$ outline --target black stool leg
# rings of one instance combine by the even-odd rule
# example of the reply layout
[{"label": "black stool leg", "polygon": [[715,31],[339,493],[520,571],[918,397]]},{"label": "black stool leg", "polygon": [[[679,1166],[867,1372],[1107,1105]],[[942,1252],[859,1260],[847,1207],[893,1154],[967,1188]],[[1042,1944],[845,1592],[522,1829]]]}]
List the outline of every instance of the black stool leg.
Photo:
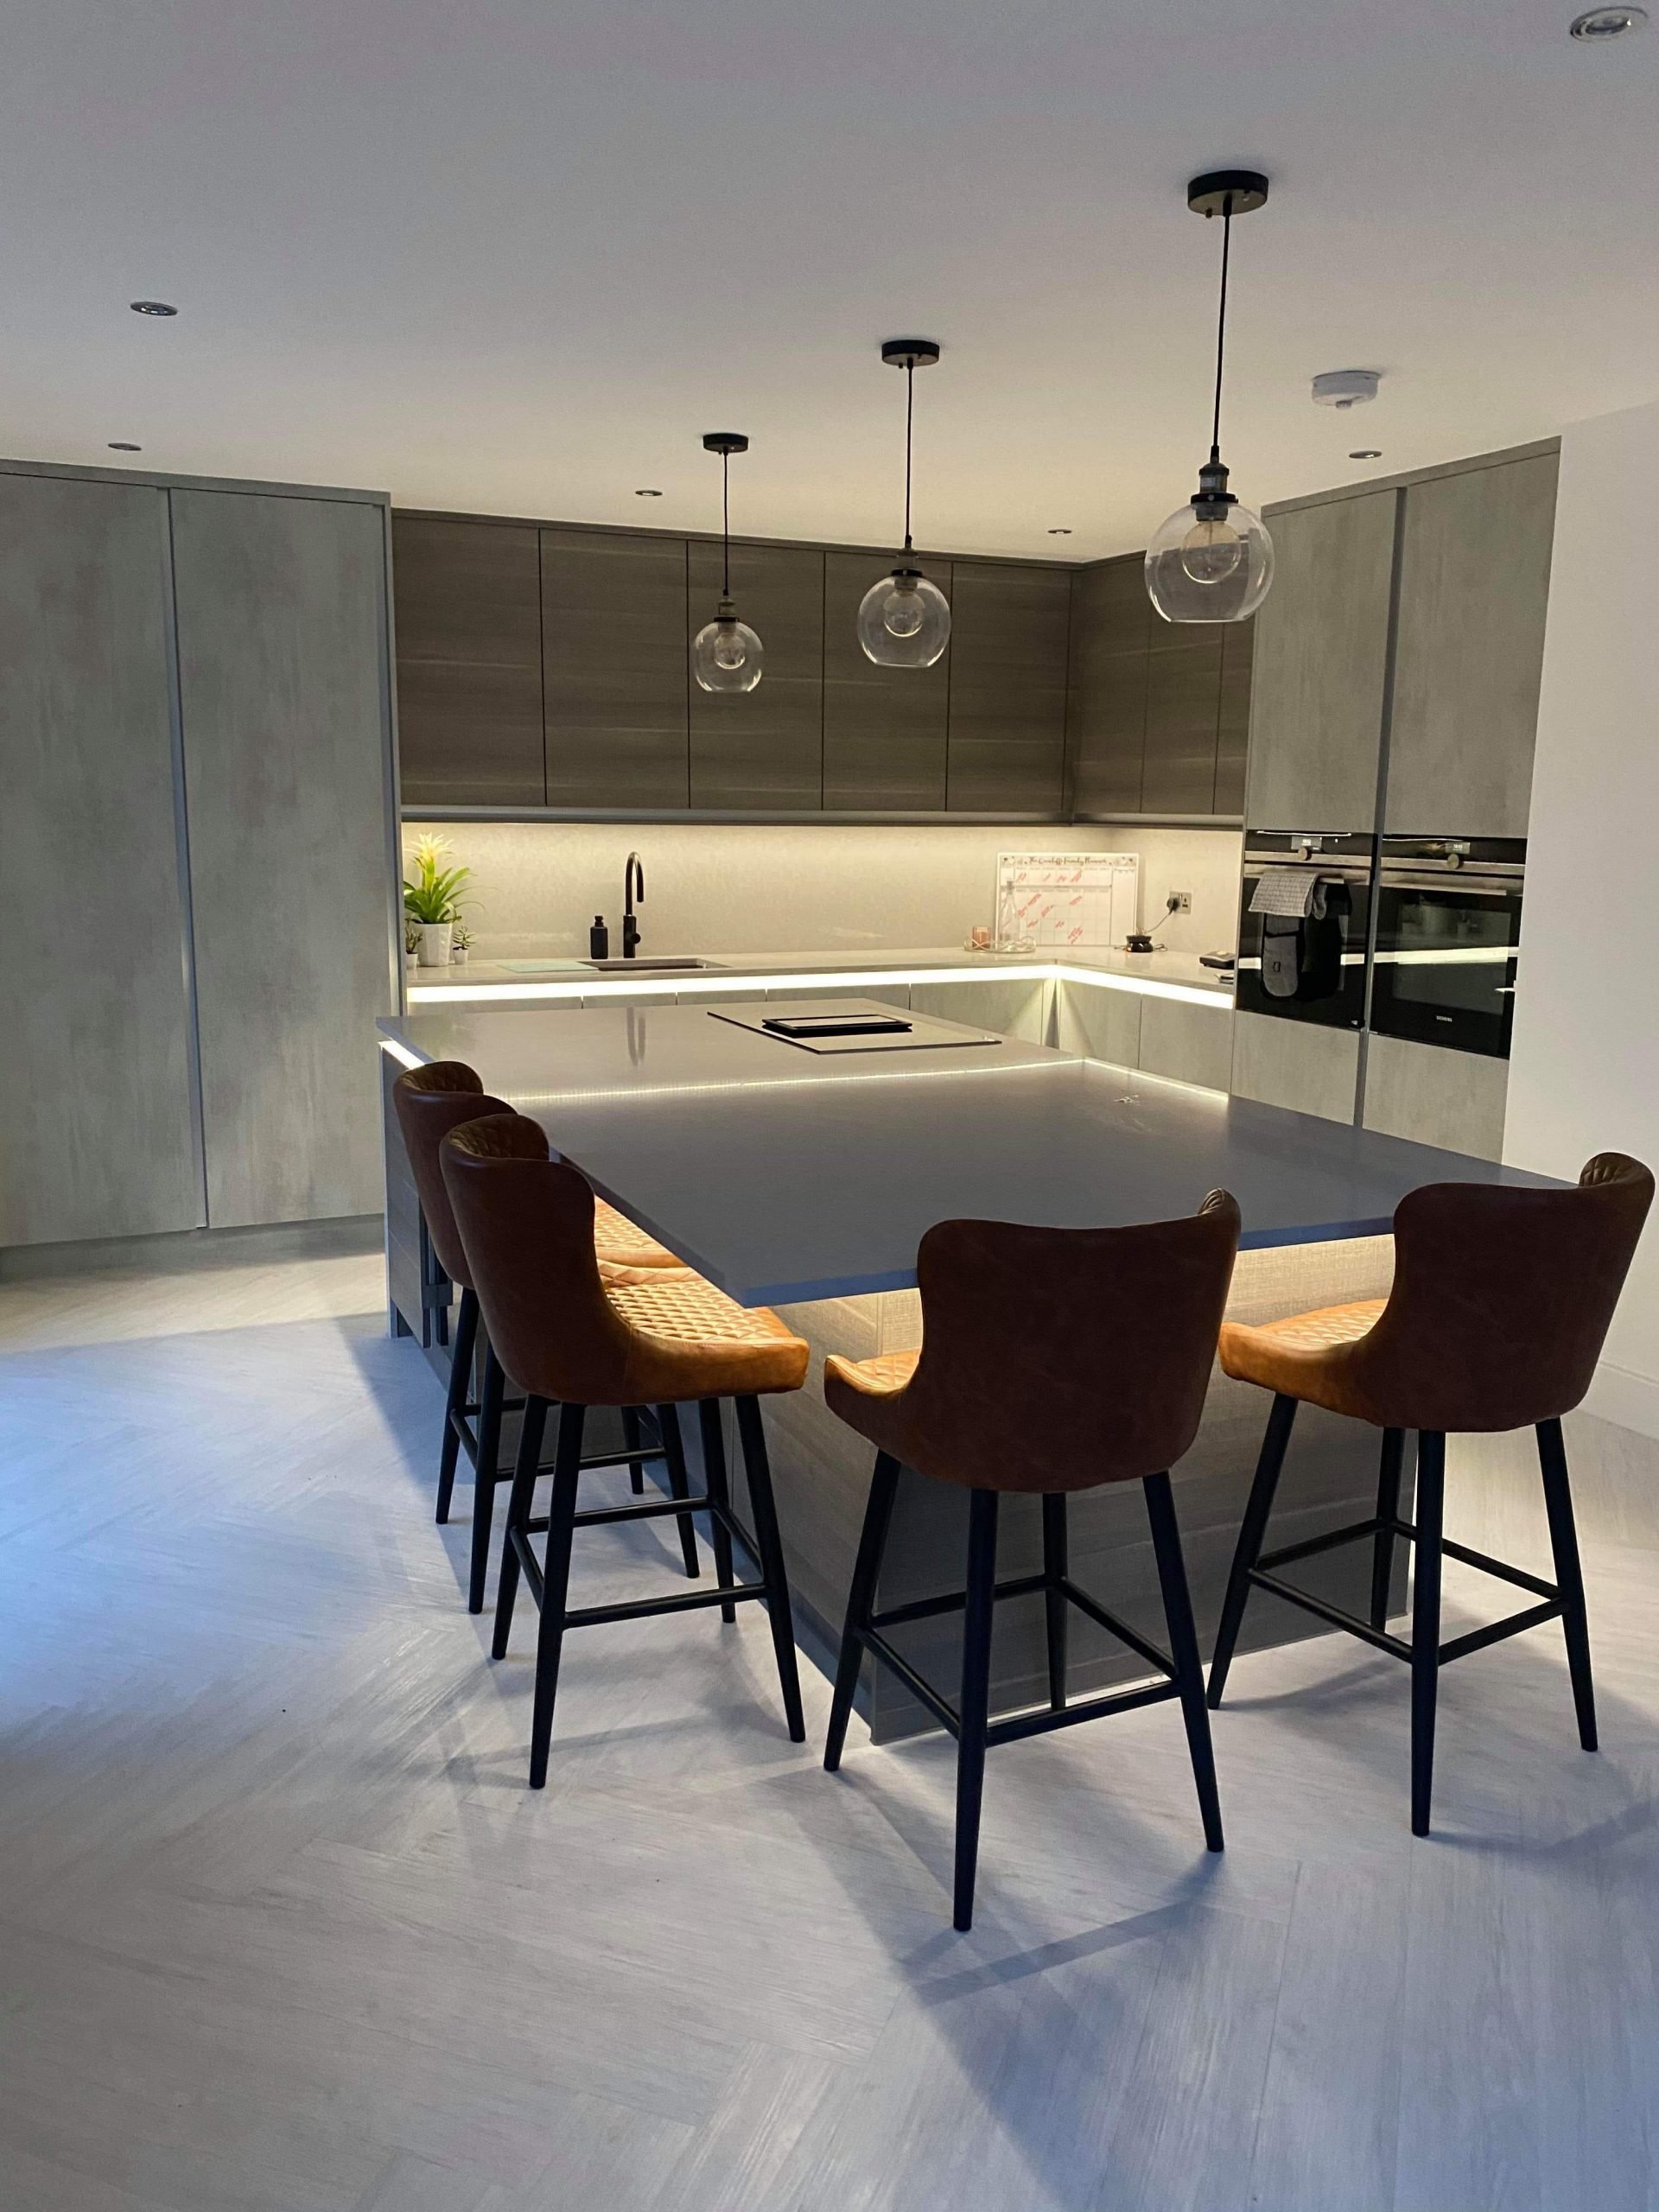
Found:
[{"label": "black stool leg", "polygon": [[1376,1506],[1377,1518],[1389,1526],[1379,1529],[1374,1540],[1370,1625],[1381,1632],[1387,1625],[1395,1538],[1392,1525],[1398,1519],[1405,1438],[1404,1430],[1392,1428],[1382,1431]]},{"label": "black stool leg", "polygon": [[766,1592],[766,1605],[773,1641],[789,1735],[792,1742],[804,1742],[805,1732],[788,1585],[760,1408],[757,1398],[750,1395],[734,1400],[754,1530]]},{"label": "black stool leg", "polygon": [[[641,1427],[638,1409],[632,1408],[625,1408],[620,1410],[626,1451],[631,1453],[638,1452],[641,1447]],[[636,1456],[629,1459],[631,1493],[635,1496],[643,1496],[645,1489],[644,1461]]]},{"label": "black stool leg", "polygon": [[1445,1437],[1441,1432],[1420,1431],[1417,1468],[1412,1650],[1412,1833],[1421,1837],[1429,1834],[1439,1664],[1444,1482]]},{"label": "black stool leg", "polygon": [[568,1588],[586,1408],[565,1403],[561,1405],[552,1493],[550,1507],[537,1657],[529,1781],[532,1789],[545,1784],[568,1599]]},{"label": "black stool leg", "polygon": [[1224,1602],[1209,1677],[1208,1705],[1216,1710],[1220,1705],[1249,1592],[1249,1576],[1262,1552],[1273,1501],[1290,1439],[1299,1401],[1280,1393],[1274,1398],[1236,1546]]},{"label": "black stool leg", "polygon": [[967,1578],[959,1722],[954,1885],[954,1927],[963,1932],[971,1928],[989,1707],[989,1681],[995,1605],[998,1493],[976,1489],[970,1493]]},{"label": "black stool leg", "polygon": [[[702,1400],[698,1402],[699,1424],[708,1495],[717,1505],[730,1505],[719,1400]],[[729,1590],[734,1581],[732,1547],[729,1529],[718,1512],[710,1512],[710,1532],[719,1586]],[[721,1620],[728,1625],[735,1622],[735,1605],[724,1602],[721,1607]]]},{"label": "black stool leg", "polygon": [[504,1659],[507,1650],[521,1569],[516,1539],[523,1536],[531,1514],[534,1491],[539,1471],[548,1407],[547,1401],[530,1396],[525,1402],[505,1529],[492,1647],[492,1659]]},{"label": "black stool leg", "polygon": [[[656,1408],[656,1416],[664,1454],[671,1497],[677,1500],[685,1500],[690,1495],[677,1407],[669,1403]],[[695,1526],[695,1516],[688,1512],[676,1516],[686,1575],[696,1579],[700,1573]]]},{"label": "black stool leg", "polygon": [[461,1441],[460,1423],[464,1406],[469,1398],[478,1319],[478,1304],[475,1293],[469,1288],[462,1290],[456,1317],[452,1348],[451,1370],[446,1406],[435,1519],[442,1525],[448,1521]]},{"label": "black stool leg", "polygon": [[493,1349],[486,1351],[481,1391],[478,1432],[478,1454],[474,1474],[474,1519],[469,1571],[468,1610],[475,1615],[483,1610],[491,1537],[494,1490],[499,1478],[505,1375]]},{"label": "black stool leg", "polygon": [[1215,1765],[1205,1700],[1204,1674],[1168,1473],[1163,1472],[1145,1478],[1143,1485],[1171,1647],[1207,1848],[1220,1853],[1224,1841]]},{"label": "black stool leg", "polygon": [[899,1463],[887,1453],[878,1453],[852,1579],[833,1694],[823,1762],[826,1770],[836,1771],[839,1766],[864,1650],[863,1637],[875,1608],[880,1567],[892,1516],[899,1471]]},{"label": "black stool leg", "polygon": [[1587,1751],[1599,1748],[1584,1587],[1560,1421],[1554,1420],[1537,1425],[1536,1434],[1571,1681],[1581,1745]]},{"label": "black stool leg", "polygon": [[1068,1605],[1061,1586],[1069,1571],[1066,1494],[1045,1494],[1042,1499],[1042,1521],[1047,1668],[1051,1708],[1056,1711],[1064,1710],[1066,1700]]}]

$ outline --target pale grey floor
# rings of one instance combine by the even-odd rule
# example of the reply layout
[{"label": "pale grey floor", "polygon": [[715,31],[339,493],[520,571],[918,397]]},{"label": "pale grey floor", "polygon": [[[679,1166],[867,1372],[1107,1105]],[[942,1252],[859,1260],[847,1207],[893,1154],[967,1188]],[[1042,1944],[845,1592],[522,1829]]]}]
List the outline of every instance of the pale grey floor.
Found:
[{"label": "pale grey floor", "polygon": [[[528,1624],[499,1669],[457,1598],[464,1534],[430,1524],[436,1384],[415,1352],[381,1336],[375,1262],[352,1259],[0,1284],[0,2190],[7,2212],[1024,2212],[1024,2208],[1287,2212],[1631,2212],[1659,2202],[1659,1448],[1586,1420],[1573,1424],[1606,1751],[1579,1753],[1558,1640],[1548,1630],[1462,1663],[1446,1680],[1436,1838],[1408,1835],[1404,1670],[1337,1639],[1241,1662],[1217,1733],[1230,1851],[1206,1859],[1172,1708],[992,1755],[976,1930],[948,1928],[951,1764],[938,1743],[872,1752],[857,1723],[840,1780],[784,1738],[763,1620],[656,1622],[585,1633],[569,1649],[550,1789],[525,1792]],[[1455,1457],[1451,1520],[1465,1537],[1541,1561],[1543,1526],[1524,1453],[1507,1445]],[[605,1531],[580,1546],[582,1594],[637,1586],[664,1558],[656,1535]],[[809,1672],[809,1720],[821,1738],[825,1687]]]}]

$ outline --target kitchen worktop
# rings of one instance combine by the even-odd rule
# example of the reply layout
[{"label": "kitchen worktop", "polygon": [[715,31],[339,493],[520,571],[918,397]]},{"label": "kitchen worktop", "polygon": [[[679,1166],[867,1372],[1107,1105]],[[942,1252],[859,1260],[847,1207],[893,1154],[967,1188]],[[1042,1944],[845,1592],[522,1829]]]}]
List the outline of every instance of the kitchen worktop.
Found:
[{"label": "kitchen worktop", "polygon": [[1421,1184],[1451,1179],[1548,1188],[1547,1179],[1354,1128],[1223,1096],[1014,1039],[888,1058],[873,1054],[824,1058],[716,1019],[707,1007],[488,1007],[474,1003],[383,1019],[380,1031],[406,1063],[459,1059],[476,1067],[486,1088],[541,1121],[555,1149],[578,1165],[601,1194],[743,1303],[776,1303],[888,1291],[913,1285],[917,1243],[933,1221],[964,1215],[1061,1226],[1110,1225],[1187,1214],[1212,1186],[1231,1189],[1242,1205],[1246,1249],[1382,1235],[1400,1199]]},{"label": "kitchen worktop", "polygon": [[410,1006],[504,997],[531,1001],[592,1000],[645,990],[666,997],[753,981],[768,988],[784,978],[868,977],[930,981],[1028,976],[1039,980],[1063,972],[1069,981],[1230,1006],[1231,974],[1205,968],[1193,953],[1164,950],[1138,956],[1109,948],[1044,949],[1029,954],[976,952],[957,947],[837,950],[803,952],[702,954],[709,967],[680,971],[595,969],[569,956],[560,956],[557,969],[537,976],[518,972],[505,961],[472,958],[460,968],[416,969],[407,975]]}]

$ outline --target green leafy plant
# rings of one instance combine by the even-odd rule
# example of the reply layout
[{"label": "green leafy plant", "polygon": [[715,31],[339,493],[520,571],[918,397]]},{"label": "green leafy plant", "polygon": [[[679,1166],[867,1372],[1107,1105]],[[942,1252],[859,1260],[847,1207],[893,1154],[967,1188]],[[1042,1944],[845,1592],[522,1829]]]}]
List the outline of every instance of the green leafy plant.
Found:
[{"label": "green leafy plant", "polygon": [[405,912],[411,919],[425,925],[457,920],[472,871],[464,866],[445,866],[451,848],[448,840],[431,832],[420,837],[414,850],[414,876],[405,875],[404,887]]},{"label": "green leafy plant", "polygon": [[471,930],[463,923],[457,920],[454,927],[453,944],[455,950],[463,950],[470,949],[473,940]]}]

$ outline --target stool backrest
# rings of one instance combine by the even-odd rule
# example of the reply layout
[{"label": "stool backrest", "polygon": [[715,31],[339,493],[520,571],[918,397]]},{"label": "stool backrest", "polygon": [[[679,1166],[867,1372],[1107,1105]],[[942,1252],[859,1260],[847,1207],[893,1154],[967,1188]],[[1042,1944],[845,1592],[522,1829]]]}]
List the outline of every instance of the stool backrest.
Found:
[{"label": "stool backrest", "polygon": [[1621,1154],[1602,1154],[1588,1161],[1575,1188],[1554,1191],[1458,1184],[1427,1185],[1408,1195],[1395,1213],[1395,1274],[1390,1297],[1372,1331],[1344,1357],[1345,1378],[1384,1425],[1455,1432],[1508,1430],[1560,1417],[1580,1402],[1589,1388],[1655,1190],[1654,1176],[1643,1165]]},{"label": "stool backrest", "polygon": [[1185,1453],[1198,1432],[1240,1236],[1240,1211],[1230,1194],[1212,1191],[1192,1217],[1103,1230],[1058,1230],[967,1219],[938,1224],[924,1236],[917,1258],[925,1342],[905,1396],[906,1459],[925,1474],[973,1487],[1014,1492],[1079,1489],[1166,1471]]},{"label": "stool backrest", "polygon": [[506,1373],[522,1388],[539,1396],[575,1403],[626,1404],[630,1333],[607,1300],[594,1245],[594,1193],[578,1169],[550,1160],[546,1136],[537,1122],[510,1110],[459,1127],[444,1138],[440,1152],[446,1187],[474,1274],[473,1282],[491,1344]]},{"label": "stool backrest", "polygon": [[447,1275],[464,1289],[474,1287],[464,1245],[455,1223],[440,1166],[439,1147],[448,1133],[469,1121],[514,1110],[504,1102],[485,1092],[480,1077],[467,1064],[442,1061],[404,1071],[392,1085],[393,1103],[433,1247]]}]

